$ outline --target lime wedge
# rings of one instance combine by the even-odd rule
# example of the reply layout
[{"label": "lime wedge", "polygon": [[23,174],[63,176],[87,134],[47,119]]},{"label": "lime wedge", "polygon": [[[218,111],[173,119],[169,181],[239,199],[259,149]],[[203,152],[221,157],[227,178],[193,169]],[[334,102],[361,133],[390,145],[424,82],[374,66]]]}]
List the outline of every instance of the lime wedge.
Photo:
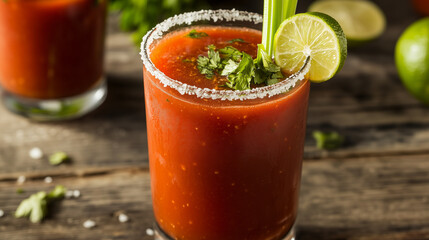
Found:
[{"label": "lime wedge", "polygon": [[308,79],[314,82],[323,82],[333,77],[343,66],[347,53],[347,43],[346,38],[340,26],[336,20],[326,14],[320,13],[303,13],[292,16],[281,23],[274,37],[274,56],[276,64],[281,67],[282,71],[289,74],[297,72],[304,64],[305,59],[310,55],[311,63],[311,67],[307,76]]},{"label": "lime wedge", "polygon": [[385,28],[386,23],[384,14],[380,8],[370,1],[364,0],[345,1],[343,0],[327,0],[319,1],[321,0],[315,2],[309,7],[309,11],[326,13],[336,19],[340,24],[349,42],[355,45],[364,42],[374,39],[381,35]]}]

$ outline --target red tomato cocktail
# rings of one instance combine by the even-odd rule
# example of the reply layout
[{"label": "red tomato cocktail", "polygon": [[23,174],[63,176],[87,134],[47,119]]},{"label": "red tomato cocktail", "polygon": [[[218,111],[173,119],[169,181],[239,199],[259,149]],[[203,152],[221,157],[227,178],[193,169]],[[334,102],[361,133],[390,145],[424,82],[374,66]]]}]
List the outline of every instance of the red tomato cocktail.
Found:
[{"label": "red tomato cocktail", "polygon": [[[166,34],[142,51],[144,65],[144,81],[149,155],[153,205],[156,221],[162,231],[173,239],[198,240],[281,239],[286,236],[294,224],[297,214],[298,201],[309,89],[310,84],[307,80],[300,81],[292,90],[269,97],[240,100],[213,99],[209,96],[197,96],[187,91],[187,87],[192,85],[199,89],[228,89],[222,86],[223,77],[205,78],[196,67],[196,58],[207,51],[207,45],[212,44],[218,47],[232,46],[255,57],[258,44],[261,40],[261,32],[250,28],[217,26],[196,26],[182,29]],[[191,38],[187,36],[192,29],[208,34],[201,38]],[[178,84],[179,88],[173,87]]]},{"label": "red tomato cocktail", "polygon": [[45,100],[72,97],[86,92],[101,82],[103,73],[103,57],[105,32],[106,0],[8,0],[0,2],[0,84],[7,92],[16,96],[30,99]]}]

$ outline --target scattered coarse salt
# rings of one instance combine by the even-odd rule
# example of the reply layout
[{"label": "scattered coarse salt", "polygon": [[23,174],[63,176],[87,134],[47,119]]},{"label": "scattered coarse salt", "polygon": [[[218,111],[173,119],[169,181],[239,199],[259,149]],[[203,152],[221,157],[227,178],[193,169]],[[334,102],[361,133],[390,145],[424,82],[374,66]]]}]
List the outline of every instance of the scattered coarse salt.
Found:
[{"label": "scattered coarse salt", "polygon": [[41,149],[37,147],[32,148],[29,152],[29,154],[30,158],[35,159],[41,159],[43,157],[43,153]]},{"label": "scattered coarse salt", "polygon": [[126,214],[122,213],[120,214],[119,214],[118,218],[119,222],[124,223],[129,221],[129,218]]},{"label": "scattered coarse salt", "polygon": [[153,236],[154,234],[154,230],[150,228],[147,228],[146,230],[146,234],[149,236]]},{"label": "scattered coarse salt", "polygon": [[93,220],[87,220],[83,223],[83,227],[87,228],[88,229],[93,228],[97,225],[96,224]]},{"label": "scattered coarse salt", "polygon": [[48,176],[44,178],[44,182],[47,183],[52,183],[53,182],[53,178],[49,176]]},{"label": "scattered coarse salt", "polygon": [[74,198],[78,198],[82,195],[81,194],[79,190],[67,190],[65,194],[65,198],[69,199]]},{"label": "scattered coarse salt", "polygon": [[68,199],[72,198],[74,195],[74,191],[72,190],[67,190],[65,194],[65,198]]},{"label": "scattered coarse salt", "polygon": [[0,218],[4,216],[5,213],[4,212],[1,208],[0,210]]},{"label": "scattered coarse salt", "polygon": [[73,197],[75,198],[79,198],[81,194],[79,190],[74,190],[73,193]]},{"label": "scattered coarse salt", "polygon": [[19,176],[17,180],[18,185],[19,184],[23,184],[26,180],[26,177],[24,176]]}]

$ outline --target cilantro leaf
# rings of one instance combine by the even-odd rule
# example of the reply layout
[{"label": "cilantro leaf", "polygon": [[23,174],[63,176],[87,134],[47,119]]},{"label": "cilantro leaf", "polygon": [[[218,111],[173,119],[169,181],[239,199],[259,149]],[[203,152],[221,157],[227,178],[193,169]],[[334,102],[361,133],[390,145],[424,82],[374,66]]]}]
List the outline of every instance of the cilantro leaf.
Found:
[{"label": "cilantro leaf", "polygon": [[281,71],[280,67],[275,64],[265,51],[265,50],[262,44],[258,44],[258,48],[262,49],[262,50],[254,62],[256,67],[255,74],[255,83],[257,84],[261,84],[265,82],[268,85],[277,84],[281,79],[285,78],[284,77]]},{"label": "cilantro leaf", "polygon": [[223,56],[226,61],[229,61],[227,60],[231,59],[235,61],[240,61],[240,60],[242,56],[242,52],[241,52],[235,48],[230,46],[228,46],[226,47],[219,50],[219,51]]},{"label": "cilantro leaf", "polygon": [[47,213],[46,208],[47,210],[47,206],[46,193],[44,192],[39,192],[34,194],[33,194],[27,199],[23,200],[16,210],[15,215],[16,218],[25,217],[29,217],[30,221],[34,223],[40,222],[46,215]]},{"label": "cilantro leaf", "polygon": [[47,206],[49,202],[55,200],[63,198],[65,194],[66,190],[63,186],[57,185],[54,190],[53,190],[47,194],[46,192],[42,191],[33,194],[28,198],[23,200],[20,204],[15,212],[15,217],[18,218],[25,217],[29,217],[30,221],[34,223],[41,222],[47,214]]},{"label": "cilantro leaf", "polygon": [[252,57],[246,53],[242,52],[242,58],[238,66],[233,73],[229,74],[227,78],[228,78],[229,82],[226,83],[227,86],[233,89],[238,90],[243,90],[250,89],[250,85],[252,78],[254,74],[254,66]]},{"label": "cilantro leaf", "polygon": [[68,160],[69,158],[69,156],[64,152],[57,152],[49,156],[49,161],[51,165],[58,165]]},{"label": "cilantro leaf", "polygon": [[199,56],[197,60],[197,67],[201,74],[205,74],[206,78],[211,79],[214,75],[217,69],[219,69],[222,67],[221,60],[219,53],[216,49],[214,45],[209,45],[208,48],[208,55],[207,57],[203,56]]},{"label": "cilantro leaf", "polygon": [[245,43],[247,42],[240,38],[234,38],[236,39],[232,39],[226,42],[227,43],[231,44],[236,42],[240,42]]},{"label": "cilantro leaf", "polygon": [[228,81],[225,84],[225,86],[235,90],[243,90],[250,89],[252,82],[256,84],[264,84],[269,85],[277,83],[284,77],[279,66],[278,67],[266,53],[260,55],[254,61],[250,55],[231,46],[227,46],[217,51],[215,45],[209,45],[207,57],[203,56],[200,56],[197,61],[197,67],[202,75],[203,73],[210,80],[216,73],[220,73],[221,76],[226,76]]},{"label": "cilantro leaf", "polygon": [[204,37],[207,37],[208,35],[207,33],[203,32],[199,32],[194,29],[190,31],[186,36],[187,37],[197,39]]},{"label": "cilantro leaf", "polygon": [[230,58],[222,71],[221,75],[224,76],[228,76],[228,75],[233,73],[238,68],[239,64],[231,59]]},{"label": "cilantro leaf", "polygon": [[64,197],[66,192],[66,188],[64,186],[60,185],[56,185],[54,189],[46,195],[47,199],[50,200],[60,199]]},{"label": "cilantro leaf", "polygon": [[336,149],[342,146],[342,145],[344,141],[344,137],[342,136],[337,132],[331,132],[313,131],[313,137],[316,141],[317,145],[317,148],[321,149],[332,150]]}]

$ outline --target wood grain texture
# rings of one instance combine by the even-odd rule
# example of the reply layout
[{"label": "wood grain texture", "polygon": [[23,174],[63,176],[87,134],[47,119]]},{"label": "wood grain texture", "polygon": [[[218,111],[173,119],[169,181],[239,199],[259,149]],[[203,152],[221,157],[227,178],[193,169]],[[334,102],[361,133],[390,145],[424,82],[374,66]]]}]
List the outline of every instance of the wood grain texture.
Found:
[{"label": "wood grain texture", "polygon": [[[345,159],[326,159],[322,161],[308,161],[304,163],[301,191],[298,227],[298,236],[300,240],[328,239],[391,240],[420,240],[429,239],[429,158],[429,154],[410,157],[380,157]],[[40,179],[27,182],[22,185],[8,182],[0,182],[0,206],[8,214],[0,220],[0,239],[19,240],[120,239],[151,239],[144,231],[152,226],[153,216],[151,211],[150,182],[148,171],[144,169],[111,172],[107,174],[81,177],[56,177],[53,184],[46,184]],[[82,196],[77,199],[65,199],[52,208],[51,214],[43,224],[32,224],[26,219],[14,219],[12,215],[20,200],[37,191],[52,189],[55,184],[62,184],[70,189],[80,189]],[[125,211],[130,218],[129,223],[119,223],[114,213],[118,211]],[[86,219],[96,220],[97,227],[93,229],[85,229],[82,225]],[[14,193],[19,186],[27,191],[23,194]]]}]

